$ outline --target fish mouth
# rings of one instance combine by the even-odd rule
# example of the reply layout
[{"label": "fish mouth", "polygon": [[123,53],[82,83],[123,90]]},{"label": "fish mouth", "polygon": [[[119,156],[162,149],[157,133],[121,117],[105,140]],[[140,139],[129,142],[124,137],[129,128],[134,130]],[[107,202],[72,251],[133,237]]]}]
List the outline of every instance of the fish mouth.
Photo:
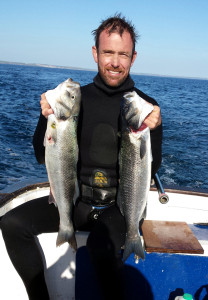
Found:
[{"label": "fish mouth", "polygon": [[144,122],[143,122],[139,128],[137,129],[136,129],[131,126],[129,128],[131,132],[135,134],[144,130],[148,127]]},{"label": "fish mouth", "polygon": [[142,131],[146,129],[148,126],[143,122],[139,128],[138,131]]}]

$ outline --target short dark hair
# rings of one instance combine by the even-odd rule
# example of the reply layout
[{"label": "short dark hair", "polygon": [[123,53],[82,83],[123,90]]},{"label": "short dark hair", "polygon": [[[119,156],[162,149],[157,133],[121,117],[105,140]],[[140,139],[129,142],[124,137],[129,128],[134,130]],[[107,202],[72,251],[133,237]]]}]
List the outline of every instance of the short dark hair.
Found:
[{"label": "short dark hair", "polygon": [[100,25],[97,29],[93,30],[92,33],[94,36],[95,41],[95,45],[98,50],[99,46],[99,39],[101,32],[105,31],[103,30],[108,30],[109,34],[109,35],[114,32],[116,32],[120,34],[121,37],[124,31],[128,31],[131,36],[131,37],[133,44],[133,54],[135,50],[135,46],[138,38],[139,38],[139,36],[136,31],[134,26],[131,22],[126,20],[124,16],[122,17],[120,13],[118,14],[116,14],[112,17],[107,18],[106,20],[102,20],[101,24]]}]

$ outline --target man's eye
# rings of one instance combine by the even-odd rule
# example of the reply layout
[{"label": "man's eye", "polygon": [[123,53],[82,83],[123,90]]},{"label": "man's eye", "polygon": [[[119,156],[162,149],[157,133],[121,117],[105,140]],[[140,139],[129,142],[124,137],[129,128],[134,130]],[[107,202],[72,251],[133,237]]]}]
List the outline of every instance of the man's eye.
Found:
[{"label": "man's eye", "polygon": [[122,57],[124,57],[128,58],[129,56],[129,54],[127,53],[120,53],[121,58]]}]

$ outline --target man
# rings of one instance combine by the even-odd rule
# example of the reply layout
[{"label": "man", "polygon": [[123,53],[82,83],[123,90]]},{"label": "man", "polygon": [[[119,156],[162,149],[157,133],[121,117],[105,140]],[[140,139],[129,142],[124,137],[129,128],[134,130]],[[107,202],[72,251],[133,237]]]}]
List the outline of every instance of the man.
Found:
[{"label": "man", "polygon": [[[78,135],[80,154],[78,168],[78,176],[80,183],[80,190],[81,196],[77,201],[74,208],[73,219],[75,230],[85,230],[90,231],[87,247],[97,275],[104,299],[122,299],[123,295],[121,280],[121,272],[123,265],[120,254],[121,247],[124,243],[126,230],[124,218],[121,214],[116,204],[116,195],[119,179],[118,174],[119,126],[120,104],[124,92],[134,90],[143,98],[154,106],[153,112],[146,118],[145,123],[151,130],[151,139],[153,159],[152,166],[152,175],[158,170],[161,162],[161,153],[162,131],[160,112],[157,102],[134,87],[134,83],[129,75],[130,69],[134,62],[137,54],[135,50],[136,35],[133,26],[120,16],[115,16],[104,21],[94,32],[96,42],[92,49],[93,57],[98,66],[98,73],[91,84],[82,87],[82,105],[79,122]],[[57,208],[53,205],[48,204],[48,197],[44,197],[18,207],[5,215],[2,221],[2,232],[10,258],[26,287],[30,299],[49,299],[48,293],[44,278],[43,265],[39,251],[34,236],[44,232],[57,232],[59,225],[59,217]],[[47,124],[47,116],[53,112],[47,102],[44,93],[41,97],[41,104],[42,112],[35,132],[33,141],[36,157],[40,164],[45,162],[43,141]]]}]

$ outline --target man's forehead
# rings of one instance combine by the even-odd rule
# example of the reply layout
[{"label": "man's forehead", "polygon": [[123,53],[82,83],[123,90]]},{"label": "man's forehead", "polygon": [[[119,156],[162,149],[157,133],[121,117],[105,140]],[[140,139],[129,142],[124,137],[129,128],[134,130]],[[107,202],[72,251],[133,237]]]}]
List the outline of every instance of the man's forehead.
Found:
[{"label": "man's forehead", "polygon": [[130,33],[126,30],[121,31],[123,32],[118,31],[120,30],[118,29],[111,31],[111,29],[110,28],[106,28],[108,29],[104,29],[100,34],[100,37],[103,36],[111,37],[109,36],[114,35],[119,35],[121,37],[125,36],[129,36],[131,39],[131,37]]},{"label": "man's forehead", "polygon": [[122,34],[122,35],[118,32],[117,31],[113,32],[109,32],[109,30],[105,30],[101,32],[99,39],[99,44],[103,43],[107,43],[113,41],[121,42],[122,40],[122,43],[128,43],[133,45],[133,41],[132,41],[130,33],[128,31],[124,31]]},{"label": "man's forehead", "polygon": [[128,31],[124,31],[122,35],[122,37],[119,32],[113,32],[109,33],[109,30],[105,30],[101,32],[99,39],[99,48],[103,48],[102,49],[107,47],[119,48],[119,47],[123,49],[123,51],[125,47],[126,51],[131,52],[133,47],[133,44],[130,33]]}]

